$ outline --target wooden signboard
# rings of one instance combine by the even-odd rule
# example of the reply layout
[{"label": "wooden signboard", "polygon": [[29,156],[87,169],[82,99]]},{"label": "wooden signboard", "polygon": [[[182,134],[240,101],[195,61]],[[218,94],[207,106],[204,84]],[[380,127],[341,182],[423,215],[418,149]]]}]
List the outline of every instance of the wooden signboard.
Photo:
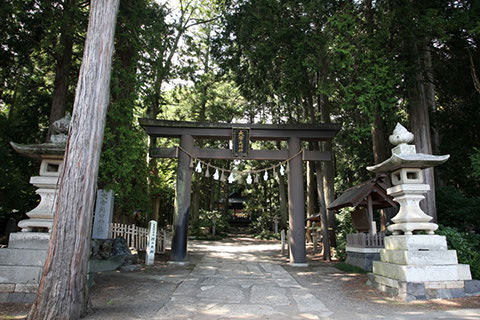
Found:
[{"label": "wooden signboard", "polygon": [[250,129],[246,128],[232,128],[233,155],[237,158],[247,157],[250,148],[249,144],[250,134]]}]

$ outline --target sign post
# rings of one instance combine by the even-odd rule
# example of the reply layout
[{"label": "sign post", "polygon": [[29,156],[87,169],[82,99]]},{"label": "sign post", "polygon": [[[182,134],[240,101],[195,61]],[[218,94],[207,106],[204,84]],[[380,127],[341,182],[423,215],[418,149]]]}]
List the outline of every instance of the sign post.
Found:
[{"label": "sign post", "polygon": [[146,265],[153,265],[154,263],[156,246],[157,226],[157,222],[153,220],[152,219],[149,223],[149,239],[146,257],[145,262]]},{"label": "sign post", "polygon": [[112,221],[114,205],[114,194],[112,190],[108,190],[99,189],[97,192],[97,196],[95,210],[94,220],[92,234],[92,239],[108,239],[110,229],[110,225]]}]

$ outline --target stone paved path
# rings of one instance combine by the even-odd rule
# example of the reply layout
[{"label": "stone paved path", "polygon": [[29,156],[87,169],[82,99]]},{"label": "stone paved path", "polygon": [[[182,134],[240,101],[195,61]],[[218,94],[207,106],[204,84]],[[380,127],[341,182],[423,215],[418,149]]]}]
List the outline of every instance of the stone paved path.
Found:
[{"label": "stone paved path", "polygon": [[322,262],[312,262],[308,268],[296,268],[286,264],[286,257],[280,256],[280,245],[246,238],[238,238],[215,242],[189,241],[189,265],[182,266],[157,262],[156,266],[133,272],[115,272],[100,274],[95,278],[96,284],[92,289],[92,303],[94,312],[84,319],[89,320],[164,319],[213,319],[217,320],[236,319],[311,319],[360,320],[383,319],[408,320],[453,319],[480,320],[480,301],[453,300],[418,304],[406,304],[383,297],[374,289],[365,285],[366,277],[355,274],[346,274]]},{"label": "stone paved path", "polygon": [[204,256],[189,275],[175,291],[171,299],[157,314],[157,319],[209,319],[216,318],[277,319],[281,317],[289,318],[316,319],[327,318],[333,313],[307,289],[303,287],[281,266],[274,263],[245,261],[234,259],[224,259]]}]

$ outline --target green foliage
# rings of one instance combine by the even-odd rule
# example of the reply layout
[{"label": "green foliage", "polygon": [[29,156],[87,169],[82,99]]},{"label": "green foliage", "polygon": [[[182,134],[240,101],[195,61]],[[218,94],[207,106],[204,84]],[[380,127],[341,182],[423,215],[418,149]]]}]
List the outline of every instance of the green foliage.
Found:
[{"label": "green foliage", "polygon": [[[244,211],[248,213],[251,221],[250,225],[250,229],[253,234],[262,238],[263,236],[267,237],[275,236],[274,229],[274,223],[275,219],[278,219],[279,223],[278,229],[286,228],[286,221],[281,221],[279,187],[277,179],[270,179],[264,182],[262,177],[259,183],[249,185],[243,192],[246,197],[245,207]],[[258,162],[252,162],[251,166],[255,166]],[[263,165],[268,166],[268,164],[264,164]]]},{"label": "green foliage", "polygon": [[[99,174],[99,188],[115,190],[115,202],[116,214],[119,217],[123,215],[133,217],[134,211],[139,210],[146,214],[151,213],[150,200],[148,195],[147,182],[148,173],[146,159],[147,150],[146,141],[144,134],[141,129],[130,126],[121,127],[107,127],[105,131],[104,143],[106,147],[102,153]],[[114,106],[112,105],[109,112],[113,110]]]},{"label": "green foliage", "polygon": [[452,250],[456,250],[459,263],[465,264],[469,264],[473,279],[480,279],[480,235],[473,233],[462,232],[455,228],[441,226],[436,232],[436,234],[443,235],[447,237],[448,248]]},{"label": "green foliage", "polygon": [[166,119],[207,121],[231,122],[236,118],[240,118],[243,114],[243,108],[244,100],[238,88],[228,75],[218,76],[212,73],[204,74],[201,81],[195,83],[191,86],[178,86],[173,90],[166,93],[166,103],[168,107],[164,111],[164,115]]},{"label": "green foliage", "polygon": [[337,231],[336,236],[337,234],[337,245],[335,253],[335,257],[341,261],[345,261],[346,257],[347,235],[355,232],[352,222],[351,217],[351,208],[345,208],[340,210],[340,212],[336,214]]},{"label": "green foliage", "polygon": [[143,130],[138,126],[135,114],[138,106],[137,102],[139,94],[137,78],[137,65],[140,58],[141,47],[136,35],[141,31],[142,18],[146,13],[146,2],[142,0],[138,0],[130,2],[121,2],[116,33],[116,48],[113,65],[111,92],[112,99],[107,114],[107,119],[100,165],[98,182],[99,188],[110,189],[115,192],[115,217],[120,220],[123,216],[132,222],[134,212],[142,212],[141,221],[134,222],[146,225],[151,211],[151,202],[148,191],[147,140]]},{"label": "green foliage", "polygon": [[[38,174],[39,163],[18,154],[9,145],[10,140],[19,143],[43,143],[45,139],[53,93],[56,61],[63,46],[58,35],[64,20],[66,10],[73,13],[69,16],[75,20],[74,27],[69,32],[74,34],[74,53],[84,46],[80,35],[86,24],[86,12],[85,7],[76,6],[74,0],[71,7],[64,3],[53,2],[15,1],[7,0],[0,3],[0,18],[2,26],[0,32],[0,190],[0,233],[4,231],[3,227],[9,218],[17,220],[26,218],[25,214],[37,205],[39,197],[34,193],[35,187],[28,183],[31,176]],[[74,55],[69,77],[78,73],[79,58]],[[67,94],[67,109],[73,102],[73,93]],[[73,82],[68,87],[69,91],[74,86]]]},{"label": "green foliage", "polygon": [[[200,209],[200,215],[198,220],[194,220],[190,222],[189,231],[189,236],[196,239],[215,240],[221,239],[226,236],[229,229],[228,216],[220,212],[215,210],[211,211],[202,209]],[[215,235],[212,234],[213,230],[213,226],[215,226]]]},{"label": "green foliage", "polygon": [[266,230],[262,230],[262,231],[254,236],[256,239],[269,240],[280,240],[281,235],[279,234],[281,233],[275,233],[271,231]]},{"label": "green foliage", "polygon": [[459,230],[480,232],[480,228],[479,224],[480,218],[480,197],[466,197],[464,193],[460,190],[450,186],[437,188],[437,214],[438,222],[443,225],[460,229]]},{"label": "green foliage", "polygon": [[[470,76],[479,66],[474,58],[479,56],[480,13],[478,5],[463,2],[421,1],[278,1],[264,0],[218,1],[204,0],[181,2],[183,6],[147,0],[121,2],[116,32],[111,97],[99,176],[99,187],[115,189],[117,215],[130,219],[132,211],[140,209],[148,216],[151,212],[151,196],[160,198],[160,224],[172,222],[176,161],[170,160],[146,163],[147,137],[137,123],[137,118],[145,115],[175,120],[274,123],[316,122],[334,120],[343,126],[334,143],[337,193],[371,177],[364,167],[374,163],[372,133],[375,116],[386,124],[384,135],[389,134],[397,120],[407,120],[407,107],[413,101],[408,92],[418,73],[416,59],[425,64],[422,48],[431,48],[436,104],[431,110],[432,132],[442,138],[434,153],[451,154],[450,161],[436,169],[443,183],[456,188],[439,188],[438,197],[439,222],[465,230],[475,229],[478,233],[480,185],[480,153],[478,146],[480,127],[480,97]],[[0,4],[0,151],[0,221],[14,214],[17,219],[37,202],[28,178],[38,170],[38,164],[13,153],[7,142],[35,143],[44,141],[53,92],[56,61],[64,45],[59,34],[65,22],[70,22],[74,40],[73,63],[68,82],[67,108],[71,105],[85,34],[87,6],[75,1],[8,1]],[[195,177],[194,182],[200,208],[215,208],[218,200],[233,191],[242,190],[247,198],[247,211],[252,219],[252,228],[259,236],[269,236],[273,228],[273,218],[280,215],[279,184],[274,179],[252,186],[219,184],[207,178]],[[338,214],[338,255],[343,258],[346,236],[351,230],[350,214]],[[171,139],[158,139],[157,146],[172,147],[179,142]],[[255,148],[277,149],[281,144],[255,142]],[[273,163],[243,162],[237,168],[261,167]],[[200,142],[203,147],[226,148],[224,142]],[[209,223],[203,210],[198,220],[192,219],[192,226]],[[215,161],[218,166],[233,167],[225,161]],[[411,48],[416,46],[422,52],[415,54]]]},{"label": "green foliage", "polygon": [[38,173],[39,163],[18,155],[10,146],[9,142],[17,139],[6,117],[0,113],[0,224],[2,227],[0,234],[3,232],[3,228],[9,219],[13,218],[18,221],[26,217],[25,213],[34,208],[38,201],[38,197],[34,192],[35,188],[29,183],[30,176]]},{"label": "green foliage", "polygon": [[256,211],[252,216],[252,221],[250,226],[253,233],[257,235],[263,234],[274,233],[271,231],[273,228],[273,221],[275,214],[273,214],[269,211]]},{"label": "green foliage", "polygon": [[470,157],[472,163],[472,167],[473,171],[472,170],[472,175],[478,179],[479,177],[480,179],[480,149],[476,148],[474,148],[474,150],[471,156]]}]

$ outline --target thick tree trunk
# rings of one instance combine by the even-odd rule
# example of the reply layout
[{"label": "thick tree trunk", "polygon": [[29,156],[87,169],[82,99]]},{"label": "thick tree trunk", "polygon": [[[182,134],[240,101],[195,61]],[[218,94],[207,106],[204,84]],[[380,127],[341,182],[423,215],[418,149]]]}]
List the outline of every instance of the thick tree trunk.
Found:
[{"label": "thick tree trunk", "polygon": [[[315,182],[314,171],[314,167],[313,163],[309,161],[306,166],[307,170],[306,176],[307,180],[307,218],[313,216],[315,213],[315,199],[314,195],[316,187]],[[311,230],[309,229],[313,226],[311,220],[307,221],[307,225],[306,238],[307,242],[312,242]]]},{"label": "thick tree trunk", "polygon": [[154,198],[154,219],[158,224],[160,221],[160,200],[161,200],[160,196],[156,195]]},{"label": "thick tree trunk", "polygon": [[87,268],[90,251],[90,237],[96,185],[107,108],[109,101],[111,64],[113,49],[113,40],[119,3],[119,0],[92,1],[89,23],[83,59],[77,86],[74,108],[64,163],[64,171],[62,175],[49,251],[42,275],[36,299],[27,319],[78,319],[86,313],[88,291],[87,286]]},{"label": "thick tree trunk", "polygon": [[210,211],[216,210],[218,208],[216,207],[218,196],[218,184],[214,182],[210,184],[210,192],[209,203],[208,207]]},{"label": "thick tree trunk", "polygon": [[[287,192],[286,181],[285,176],[279,175],[278,174],[279,194],[280,206],[281,224],[285,227],[288,223],[288,205]],[[277,142],[277,149],[281,151],[281,146],[280,142]]]},{"label": "thick tree trunk", "polygon": [[321,162],[315,162],[315,169],[317,185],[317,189],[320,206],[321,220],[322,237],[323,249],[323,259],[329,261],[331,260],[330,236],[328,229],[328,224],[327,209],[325,201],[324,186],[322,182],[323,180],[321,166]]},{"label": "thick tree trunk", "polygon": [[199,219],[200,202],[200,198],[199,181],[196,181],[193,183],[192,200],[191,206],[192,210],[192,220],[195,221]]},{"label": "thick tree trunk", "polygon": [[[435,118],[434,116],[437,111],[435,87],[431,53],[432,49],[431,45],[427,43],[424,50],[425,80],[426,100],[432,116],[434,120]],[[440,136],[439,132],[436,128],[435,123],[430,122],[431,136],[431,147],[433,154],[440,154]],[[442,186],[446,184],[440,177],[434,169],[434,180],[436,186]],[[436,205],[434,201],[435,207],[435,217],[436,215]],[[433,194],[435,195],[435,191]]]},{"label": "thick tree trunk", "polygon": [[389,151],[390,149],[387,140],[386,125],[384,120],[381,115],[381,110],[377,107],[375,111],[375,116],[374,121],[371,132],[372,132],[374,162],[377,163],[383,162],[385,160],[389,157]]},{"label": "thick tree trunk", "polygon": [[287,190],[286,185],[285,176],[283,176],[279,175],[278,180],[279,185],[279,189],[280,207],[281,221],[283,225],[287,225],[288,223],[288,209]]},{"label": "thick tree trunk", "polygon": [[[384,120],[381,115],[381,111],[378,105],[375,111],[375,115],[374,122],[372,128],[373,151],[374,159],[374,163],[381,163],[389,157],[388,150],[392,149],[387,145],[386,125]],[[380,231],[383,232],[386,230],[387,217],[387,213],[385,209],[381,209],[380,212]]]},{"label": "thick tree trunk", "polygon": [[[321,166],[323,181],[324,195],[324,199],[326,208],[333,202],[335,198],[334,187],[334,182],[335,174],[333,154],[332,142],[328,141],[322,143],[322,151],[328,151],[332,152],[332,161],[323,161]],[[335,211],[327,210],[327,215],[329,235],[330,245],[332,246],[336,246],[336,235],[335,237],[336,222]],[[331,122],[329,109],[326,103],[319,106],[320,110],[321,117],[321,121],[325,123],[329,123]],[[318,180],[318,174],[317,177]]]},{"label": "thick tree trunk", "polygon": [[[431,154],[432,152],[429,109],[426,85],[426,81],[424,75],[425,66],[422,62],[422,54],[419,52],[417,44],[413,43],[411,46],[411,53],[415,60],[415,71],[414,78],[409,87],[409,111],[411,130],[415,137],[415,143],[417,152]],[[433,221],[436,221],[435,187],[434,174],[433,168],[424,169],[425,183],[430,185],[431,189],[426,195],[425,199],[420,204],[421,208],[429,215],[433,217]],[[427,45],[422,49],[427,49]]]},{"label": "thick tree trunk", "polygon": [[70,71],[73,45],[73,35],[72,26],[74,22],[73,20],[74,0],[64,0],[63,18],[60,37],[60,45],[63,49],[61,55],[57,56],[53,95],[50,115],[49,120],[49,129],[47,135],[47,142],[53,133],[53,123],[65,115],[67,91],[68,85],[68,76]]}]

